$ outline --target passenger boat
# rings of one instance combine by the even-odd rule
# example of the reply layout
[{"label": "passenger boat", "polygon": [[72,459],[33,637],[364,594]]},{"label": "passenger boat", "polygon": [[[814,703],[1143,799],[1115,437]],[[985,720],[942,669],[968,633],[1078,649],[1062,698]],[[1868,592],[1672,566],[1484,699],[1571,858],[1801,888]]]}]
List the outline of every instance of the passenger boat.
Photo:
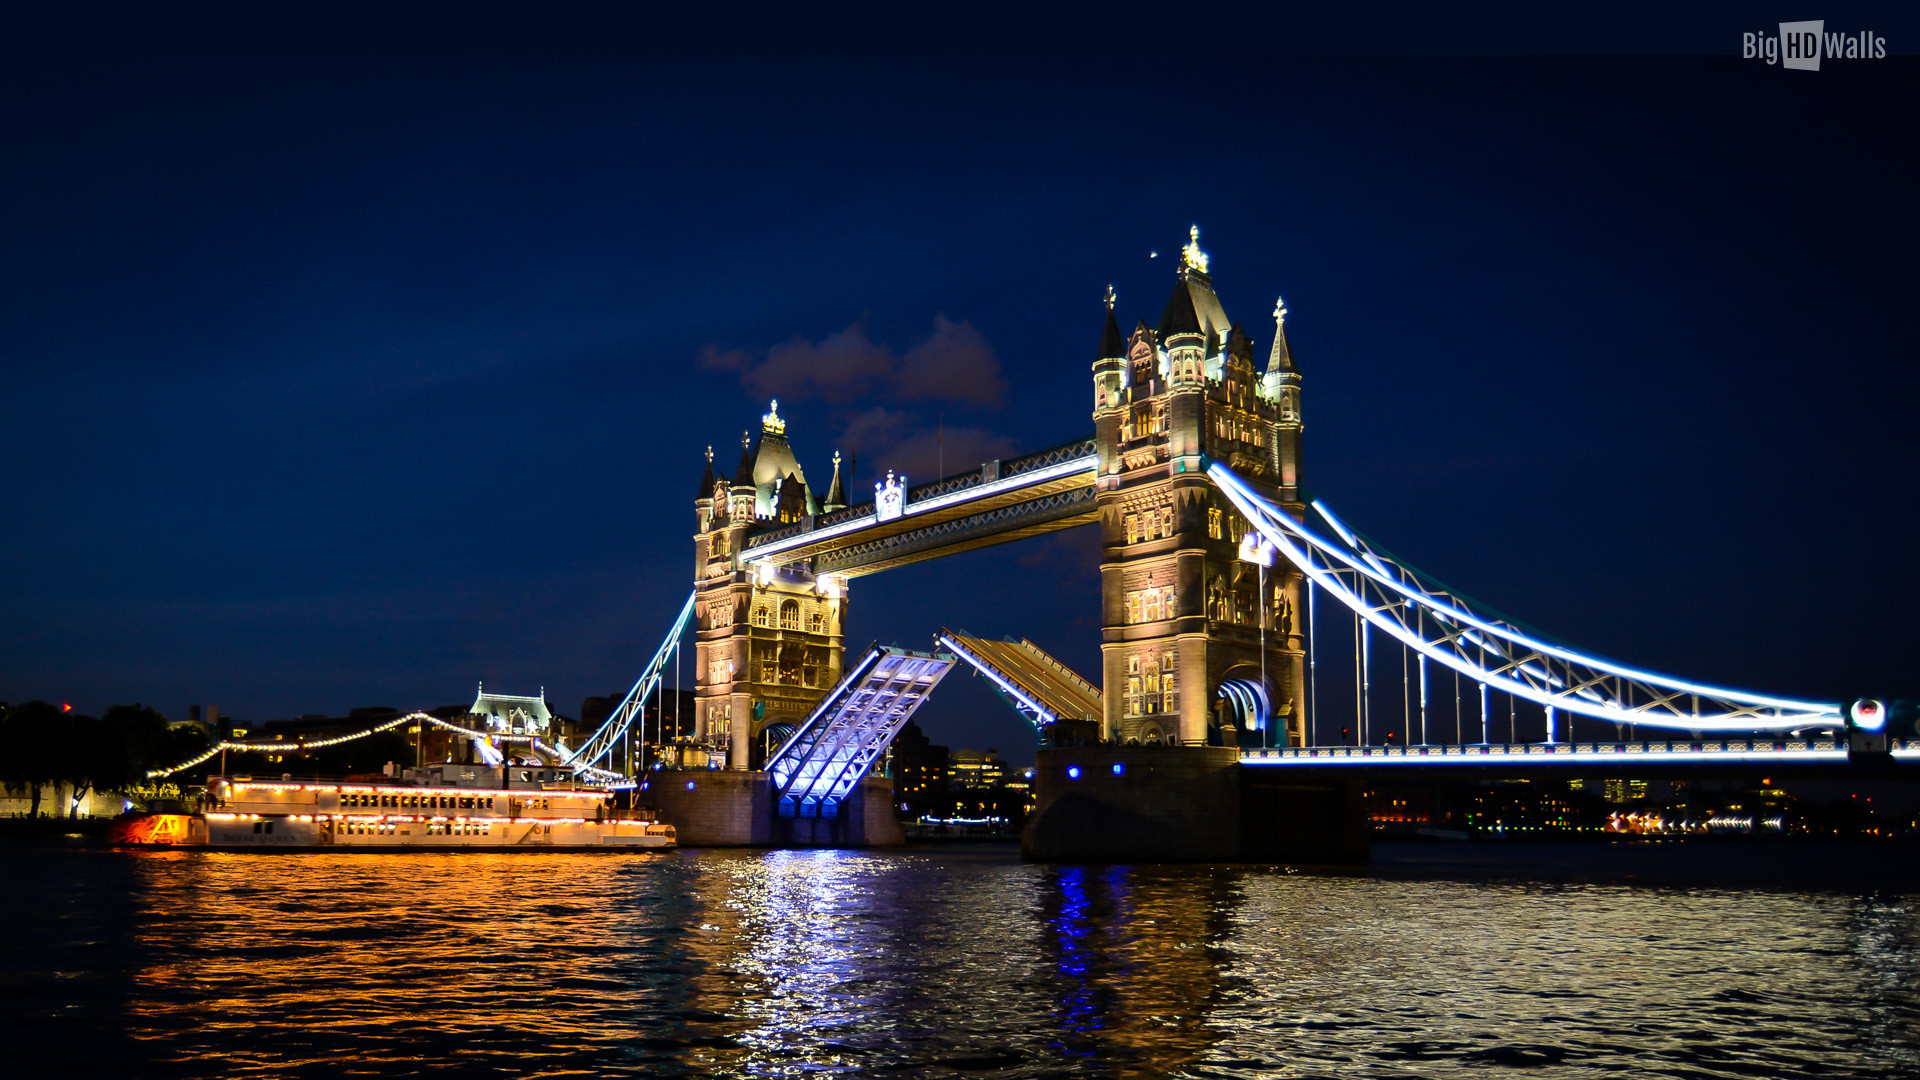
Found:
[{"label": "passenger boat", "polygon": [[566,766],[434,764],[393,777],[351,778],[344,780],[266,780],[244,775],[210,777],[197,811],[181,813],[134,813],[116,820],[111,836],[115,844],[249,850],[633,850],[675,847],[675,828],[655,821],[652,811],[617,808],[609,790],[581,784]]}]

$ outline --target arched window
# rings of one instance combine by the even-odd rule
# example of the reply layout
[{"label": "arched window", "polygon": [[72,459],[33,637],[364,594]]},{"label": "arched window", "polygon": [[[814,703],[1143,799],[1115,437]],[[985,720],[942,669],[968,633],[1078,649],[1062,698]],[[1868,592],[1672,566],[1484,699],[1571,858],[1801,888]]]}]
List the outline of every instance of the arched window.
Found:
[{"label": "arched window", "polygon": [[801,626],[800,606],[796,600],[786,600],[780,607],[780,624],[782,629],[799,630]]}]

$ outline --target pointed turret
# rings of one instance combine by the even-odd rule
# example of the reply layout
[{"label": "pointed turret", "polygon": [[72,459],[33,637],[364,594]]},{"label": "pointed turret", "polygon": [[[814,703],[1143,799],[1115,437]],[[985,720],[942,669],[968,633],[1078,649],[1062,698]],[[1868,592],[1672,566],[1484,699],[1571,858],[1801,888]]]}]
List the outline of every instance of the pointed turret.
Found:
[{"label": "pointed turret", "polygon": [[733,480],[733,487],[737,489],[742,487],[750,489],[754,486],[754,463],[755,457],[751,450],[751,439],[749,433],[743,431],[741,442],[742,452],[739,465]]},{"label": "pointed turret", "polygon": [[1203,335],[1203,330],[1187,280],[1184,275],[1177,283],[1167,303],[1157,329],[1158,337],[1164,342],[1177,335]]},{"label": "pointed turret", "polygon": [[1114,312],[1115,294],[1110,285],[1107,291],[1105,320],[1100,343],[1100,351],[1095,359],[1123,359],[1126,355],[1125,341],[1119,330]]},{"label": "pointed turret", "polygon": [[1278,299],[1274,315],[1276,322],[1275,338],[1270,353],[1265,374],[1282,374],[1297,374],[1284,330],[1284,319],[1287,313],[1283,299]]},{"label": "pointed turret", "polygon": [[841,472],[841,454],[837,449],[833,456],[834,470],[827,495],[821,509],[827,514],[845,508],[847,504]]},{"label": "pointed turret", "polygon": [[716,478],[713,469],[713,447],[707,446],[705,454],[705,466],[696,497],[696,501],[710,501],[713,497]]}]

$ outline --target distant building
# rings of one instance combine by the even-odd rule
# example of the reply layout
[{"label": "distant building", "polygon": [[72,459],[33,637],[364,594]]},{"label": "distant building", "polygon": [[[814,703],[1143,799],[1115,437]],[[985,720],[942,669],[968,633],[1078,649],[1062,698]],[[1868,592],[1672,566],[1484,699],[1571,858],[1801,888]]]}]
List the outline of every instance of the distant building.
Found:
[{"label": "distant building", "polygon": [[948,789],[950,754],[946,746],[934,745],[916,723],[910,720],[895,737],[891,745],[895,803],[903,816],[912,819],[930,815],[944,817],[952,802]]}]

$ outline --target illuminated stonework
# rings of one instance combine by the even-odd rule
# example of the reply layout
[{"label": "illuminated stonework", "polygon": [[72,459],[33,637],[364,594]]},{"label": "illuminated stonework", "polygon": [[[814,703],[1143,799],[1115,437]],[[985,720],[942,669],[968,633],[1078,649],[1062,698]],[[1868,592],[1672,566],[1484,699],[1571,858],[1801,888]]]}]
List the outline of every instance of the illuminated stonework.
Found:
[{"label": "illuminated stonework", "polygon": [[[1296,516],[1305,512],[1299,500],[1300,380],[1284,337],[1284,305],[1276,305],[1275,339],[1264,372],[1256,374],[1251,339],[1228,319],[1215,292],[1196,226],[1182,254],[1174,292],[1156,329],[1142,323],[1123,337],[1110,307],[1094,374],[1096,439],[1100,455],[1097,497],[1103,534],[1103,669],[1108,739],[1192,743],[1299,744],[1304,730],[1303,578],[1282,560],[1269,569],[1238,557],[1247,523],[1203,475],[1206,460],[1225,462]],[[1279,731],[1248,730],[1263,711]]]},{"label": "illuminated stonework", "polygon": [[[844,660],[844,617],[848,594],[844,577],[813,573],[808,563],[752,562],[743,555],[749,533],[809,523],[822,509],[786,439],[787,422],[777,416],[777,400],[765,414],[758,443],[743,436],[741,460],[731,483],[714,477],[710,458],[695,504],[695,741],[705,748],[724,750],[729,768],[758,768],[770,748],[767,743],[804,719],[820,697],[839,680]],[[844,503],[836,454],[834,484],[825,501]]]}]

